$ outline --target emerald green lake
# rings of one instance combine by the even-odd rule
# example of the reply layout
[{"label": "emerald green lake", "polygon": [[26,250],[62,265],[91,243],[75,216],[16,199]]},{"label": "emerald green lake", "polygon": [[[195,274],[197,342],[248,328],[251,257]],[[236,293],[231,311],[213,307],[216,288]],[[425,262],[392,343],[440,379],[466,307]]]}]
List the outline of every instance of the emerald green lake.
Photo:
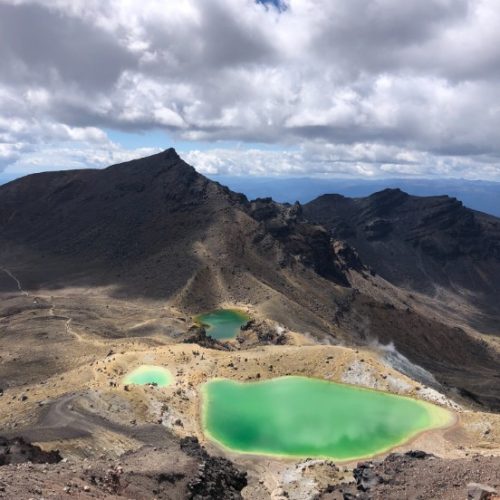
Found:
[{"label": "emerald green lake", "polygon": [[199,315],[195,317],[195,321],[205,327],[208,335],[215,339],[228,339],[236,337],[240,330],[240,327],[246,324],[251,318],[241,311],[230,309],[220,309],[204,314]]},{"label": "emerald green lake", "polygon": [[204,430],[208,437],[229,449],[242,453],[277,455],[282,456],[327,458],[339,460],[351,460],[371,456],[385,451],[410,439],[425,430],[445,426],[454,421],[451,413],[437,406],[421,401],[372,390],[310,378],[290,376],[260,382],[242,383],[224,379],[216,379],[203,385],[203,401],[202,420]]},{"label": "emerald green lake", "polygon": [[135,384],[136,385],[140,385],[155,384],[160,387],[164,387],[169,385],[173,382],[173,378],[169,370],[159,366],[143,365],[131,372],[124,378],[123,383],[127,385]]}]

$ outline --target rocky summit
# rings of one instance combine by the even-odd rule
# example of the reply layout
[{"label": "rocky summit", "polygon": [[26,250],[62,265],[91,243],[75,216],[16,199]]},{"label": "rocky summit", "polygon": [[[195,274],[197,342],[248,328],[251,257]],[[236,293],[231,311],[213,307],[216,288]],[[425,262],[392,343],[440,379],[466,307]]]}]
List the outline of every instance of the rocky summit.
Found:
[{"label": "rocky summit", "polygon": [[[0,498],[109,498],[220,499],[393,498],[451,499],[499,492],[500,448],[500,219],[468,209],[460,201],[445,196],[416,198],[394,188],[358,199],[328,193],[304,205],[278,203],[269,198],[250,199],[200,175],[171,148],[158,154],[97,170],[91,169],[33,174],[0,187]],[[217,378],[256,382],[290,375],[317,378],[388,392],[442,406],[453,416],[452,423],[419,434],[373,457],[333,464],[327,457],[285,457],[225,449],[203,426],[203,384]],[[249,319],[232,339],[213,339],[209,328],[195,320],[201,314],[222,309],[239,310]],[[127,374],[144,365],[167,368],[173,380],[163,388],[148,380],[143,385],[123,383]]]}]

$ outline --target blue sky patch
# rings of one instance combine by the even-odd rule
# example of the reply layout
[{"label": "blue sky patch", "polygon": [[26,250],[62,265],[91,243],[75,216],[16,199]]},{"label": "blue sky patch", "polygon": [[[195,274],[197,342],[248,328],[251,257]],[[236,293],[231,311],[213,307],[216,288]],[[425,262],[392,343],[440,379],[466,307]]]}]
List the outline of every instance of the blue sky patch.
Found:
[{"label": "blue sky patch", "polygon": [[256,3],[259,3],[265,5],[270,5],[275,7],[280,11],[284,11],[287,9],[287,5],[285,1],[283,0],[256,0]]}]

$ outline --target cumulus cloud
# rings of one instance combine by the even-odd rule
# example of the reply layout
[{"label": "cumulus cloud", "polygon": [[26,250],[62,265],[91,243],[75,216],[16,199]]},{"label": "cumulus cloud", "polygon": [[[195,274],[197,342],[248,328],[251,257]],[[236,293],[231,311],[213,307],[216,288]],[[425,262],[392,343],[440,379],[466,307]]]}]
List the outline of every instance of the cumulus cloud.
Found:
[{"label": "cumulus cloud", "polygon": [[208,175],[218,174],[227,176],[248,175],[271,177],[276,176],[301,176],[349,178],[354,177],[370,179],[386,178],[423,178],[444,177],[468,179],[495,179],[499,177],[499,169],[494,165],[495,157],[474,157],[436,156],[430,153],[409,150],[392,146],[365,143],[353,145],[311,144],[294,151],[247,148],[199,150],[191,150],[182,156],[202,173]]},{"label": "cumulus cloud", "polygon": [[[0,0],[0,168],[29,170],[43,167],[96,166],[145,151],[129,151],[109,141],[103,128],[141,132],[161,128],[178,141],[194,141],[187,159],[206,173],[305,174],[377,177],[404,176],[442,176],[500,179],[500,30],[500,9],[496,0],[308,0],[180,0],[173,2],[155,0]],[[220,148],[219,141],[234,141],[242,146]],[[213,143],[213,148],[197,148],[198,140]],[[274,145],[270,148],[256,147],[256,143]]]}]

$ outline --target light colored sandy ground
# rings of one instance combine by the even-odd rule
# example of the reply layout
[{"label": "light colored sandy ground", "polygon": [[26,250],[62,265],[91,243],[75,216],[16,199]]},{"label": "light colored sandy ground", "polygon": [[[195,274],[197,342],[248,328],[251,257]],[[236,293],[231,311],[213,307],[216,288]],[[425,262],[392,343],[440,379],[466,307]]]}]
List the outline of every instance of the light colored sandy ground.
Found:
[{"label": "light colored sandy ground", "polygon": [[[71,436],[67,439],[44,438],[42,432],[38,440],[42,447],[49,449],[58,448],[64,455],[72,457],[117,456],[126,451],[138,449],[145,441],[123,431],[125,427],[133,429],[160,423],[178,436],[197,435],[211,453],[225,455],[249,472],[249,485],[244,491],[245,498],[281,498],[284,491],[291,498],[307,498],[324,483],[349,478],[354,464],[333,464],[327,461],[312,461],[288,460],[231,453],[205,439],[200,422],[201,407],[200,390],[204,382],[215,377],[225,377],[241,381],[263,380],[286,375],[300,375],[353,384],[427,400],[447,407],[457,415],[457,422],[452,427],[426,432],[396,450],[420,449],[447,458],[465,457],[476,453],[500,456],[500,415],[472,411],[462,407],[434,390],[419,383],[394,370],[383,361],[375,349],[354,349],[340,346],[318,345],[309,337],[295,332],[287,332],[292,345],[258,347],[253,349],[227,352],[205,349],[193,344],[178,344],[175,336],[177,331],[186,331],[190,319],[175,309],[133,305],[126,309],[104,297],[99,308],[100,322],[109,314],[115,326],[117,319],[113,309],[121,310],[123,325],[117,326],[127,332],[127,338],[96,338],[92,320],[74,318],[75,307],[68,298],[52,298],[49,313],[74,319],[66,327],[66,333],[76,351],[92,351],[91,360],[77,367],[51,376],[39,383],[10,388],[0,399],[0,429],[13,433],[26,428],[36,428],[40,415],[47,407],[50,411],[45,417],[48,430],[59,421],[71,428],[82,426],[88,431],[87,435]],[[123,387],[125,374],[144,364],[162,366],[169,369],[175,378],[173,384],[165,388],[142,386]],[[227,304],[245,309],[255,317],[258,313],[245,304]],[[100,425],[99,417],[113,423],[114,427]],[[135,336],[146,327],[150,336],[143,337]],[[95,310],[98,299],[93,297],[89,309]],[[79,309],[86,304],[80,298]]]},{"label": "light colored sandy ground", "polygon": [[[373,352],[334,346],[305,345],[307,341],[295,335],[296,340],[302,340],[304,345],[261,347],[250,351],[224,352],[204,349],[192,344],[178,344],[118,353],[49,380],[43,385],[24,388],[23,394],[29,394],[29,399],[23,402],[18,399],[2,400],[0,426],[13,421],[21,428],[30,423],[26,416],[35,414],[39,402],[64,396],[69,390],[73,393],[89,392],[94,396],[75,403],[85,406],[87,410],[124,425],[138,425],[161,422],[179,436],[197,435],[212,453],[222,454],[251,471],[251,481],[247,493],[250,497],[264,487],[268,491],[279,491],[284,485],[287,492],[298,488],[297,496],[307,483],[303,482],[304,469],[308,471],[310,484],[317,484],[326,467],[330,483],[332,474],[345,478],[354,464],[344,464],[338,474],[331,464],[320,461],[306,467],[298,461],[240,455],[222,450],[214,443],[205,441],[200,422],[200,388],[204,382],[214,377],[226,377],[241,381],[263,379],[292,374],[323,378],[328,380],[348,382],[415,397],[423,396],[430,401],[436,394],[380,362]],[[396,450],[422,449],[443,457],[456,458],[475,453],[500,455],[500,415],[459,410],[451,403],[447,403],[454,408],[459,420],[454,427],[427,432]],[[74,453],[75,449],[86,450],[87,455],[111,451],[116,456],[125,451],[140,448],[140,442],[108,429],[96,428],[92,437],[40,444],[47,448],[59,448],[66,454]],[[174,383],[166,388],[131,386],[126,391],[122,383],[125,374],[143,364],[154,364],[168,368],[174,376]]]}]

